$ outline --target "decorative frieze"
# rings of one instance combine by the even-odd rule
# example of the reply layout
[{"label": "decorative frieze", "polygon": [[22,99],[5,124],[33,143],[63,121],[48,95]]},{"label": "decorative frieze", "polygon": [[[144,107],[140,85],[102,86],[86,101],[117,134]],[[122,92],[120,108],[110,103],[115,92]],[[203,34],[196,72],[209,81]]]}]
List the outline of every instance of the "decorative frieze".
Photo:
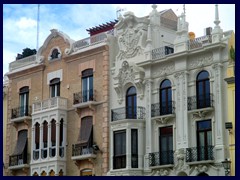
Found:
[{"label": "decorative frieze", "polygon": [[210,53],[206,53],[208,54],[205,54],[201,56],[199,56],[193,59],[191,59],[187,62],[189,62],[188,65],[189,69],[192,69],[205,66],[210,65],[213,63],[213,55]]},{"label": "decorative frieze", "polygon": [[175,64],[172,62],[173,63],[169,63],[161,66],[157,68],[157,70],[152,73],[152,77],[154,78],[170,74],[174,72],[175,70]]}]

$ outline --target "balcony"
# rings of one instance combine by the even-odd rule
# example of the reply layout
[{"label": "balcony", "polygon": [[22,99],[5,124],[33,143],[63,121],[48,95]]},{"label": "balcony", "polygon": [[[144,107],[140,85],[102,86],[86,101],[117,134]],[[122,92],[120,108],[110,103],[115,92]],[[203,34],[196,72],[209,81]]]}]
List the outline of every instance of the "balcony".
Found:
[{"label": "balcony", "polygon": [[9,169],[15,170],[18,169],[29,167],[29,164],[27,162],[27,155],[24,153],[17,155],[13,155],[9,157]]},{"label": "balcony", "polygon": [[170,151],[163,151],[159,152],[149,153],[149,166],[151,167],[155,166],[172,165],[174,164],[174,151],[172,150],[168,150]]},{"label": "balcony", "polygon": [[11,122],[24,122],[22,121],[27,120],[31,119],[31,116],[32,110],[31,106],[19,106],[21,107],[13,108],[11,111]]},{"label": "balcony", "polygon": [[169,46],[165,46],[155,49],[152,50],[152,60],[163,59],[161,58],[167,57],[165,56],[173,53],[174,53],[174,50],[173,45],[167,45]]},{"label": "balcony", "polygon": [[11,73],[13,71],[20,68],[24,68],[28,66],[33,65],[37,63],[36,59],[36,55],[31,55],[33,56],[30,56],[14,61],[9,64],[9,69]]},{"label": "balcony", "polygon": [[73,107],[76,108],[85,108],[93,105],[97,105],[100,103],[96,101],[96,94],[97,94],[96,90],[90,90],[92,89],[84,91],[78,92],[73,94]]},{"label": "balcony", "polygon": [[96,154],[93,149],[92,147],[83,146],[79,144],[73,144],[72,147],[72,158],[70,159],[75,160],[83,160],[91,158],[96,158]]},{"label": "balcony", "polygon": [[189,50],[196,49],[200,48],[211,43],[212,43],[212,37],[209,35],[205,36],[204,36],[196,38],[192,40],[189,40],[188,43],[188,48]]},{"label": "balcony", "polygon": [[186,151],[186,162],[191,162],[206,161],[210,161],[208,160],[212,161],[214,160],[214,156],[213,151],[214,146],[200,146],[198,147],[187,148]]},{"label": "balcony", "polygon": [[73,43],[73,51],[75,52],[81,49],[92,46],[98,44],[99,44],[106,41],[107,37],[107,34],[111,34],[108,32],[104,32],[93,36],[80,40]]},{"label": "balcony", "polygon": [[209,93],[200,96],[196,96],[188,97],[188,110],[194,117],[201,118],[206,116],[206,114],[212,111],[213,111],[213,95]]},{"label": "balcony", "polygon": [[135,108],[130,107],[126,107],[114,109],[110,112],[112,112],[112,121],[115,121],[127,119],[144,119],[145,117],[145,108],[143,107],[139,107],[139,106]]},{"label": "balcony", "polygon": [[33,106],[33,113],[37,113],[45,111],[49,111],[51,110],[60,109],[67,110],[67,99],[60,97],[56,97],[52,98],[39,102],[34,103]]}]

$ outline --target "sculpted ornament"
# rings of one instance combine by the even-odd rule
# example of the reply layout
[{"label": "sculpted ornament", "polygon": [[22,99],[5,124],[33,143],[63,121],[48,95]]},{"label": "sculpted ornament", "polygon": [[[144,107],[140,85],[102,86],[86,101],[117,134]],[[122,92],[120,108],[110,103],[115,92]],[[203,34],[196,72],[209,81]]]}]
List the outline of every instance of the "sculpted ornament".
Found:
[{"label": "sculpted ornament", "polygon": [[120,34],[118,38],[119,52],[117,56],[117,59],[121,60],[131,58],[136,56],[137,55],[143,54],[144,49],[143,46],[142,41],[143,43],[146,38],[146,34],[145,30],[148,24],[148,20],[141,18],[136,18],[132,12],[126,12],[124,15],[125,18],[121,18],[118,24],[116,24],[116,30],[120,32],[119,34]]}]

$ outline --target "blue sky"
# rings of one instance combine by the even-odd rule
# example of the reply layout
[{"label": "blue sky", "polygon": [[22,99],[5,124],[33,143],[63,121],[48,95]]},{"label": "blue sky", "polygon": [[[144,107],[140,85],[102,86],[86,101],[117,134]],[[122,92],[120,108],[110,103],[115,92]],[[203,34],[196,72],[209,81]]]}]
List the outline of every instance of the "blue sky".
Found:
[{"label": "blue sky", "polygon": [[[55,28],[67,34],[72,40],[79,40],[89,36],[86,30],[90,28],[116,19],[116,11],[118,8],[122,8],[126,11],[132,11],[138,17],[149,15],[152,9],[150,4],[40,4],[39,48],[41,46],[49,34],[51,29]],[[3,4],[3,76],[8,70],[9,63],[15,60],[17,53],[21,53],[24,48],[28,47],[32,49],[36,49],[37,33],[37,4]],[[204,27],[214,27],[214,22],[215,11],[214,13],[215,5],[213,4],[185,4],[186,12],[186,18],[189,23],[189,31],[194,31],[197,37],[203,36]],[[235,4],[219,4],[219,9],[220,25],[223,31],[232,30],[235,32]],[[159,11],[170,8],[179,16],[183,11],[183,4],[158,4],[157,10]]]}]

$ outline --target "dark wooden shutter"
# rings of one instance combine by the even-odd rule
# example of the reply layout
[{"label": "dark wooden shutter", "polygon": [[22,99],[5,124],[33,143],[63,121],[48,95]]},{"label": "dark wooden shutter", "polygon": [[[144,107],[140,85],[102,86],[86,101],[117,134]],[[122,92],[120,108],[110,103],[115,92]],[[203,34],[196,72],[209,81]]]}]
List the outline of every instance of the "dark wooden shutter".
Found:
[{"label": "dark wooden shutter", "polygon": [[43,142],[47,142],[48,140],[48,123],[45,121],[44,120],[43,127]]},{"label": "dark wooden shutter", "polygon": [[57,121],[53,120],[51,122],[51,140],[52,142],[56,142],[56,122]]},{"label": "dark wooden shutter", "polygon": [[35,142],[37,150],[39,147],[39,141],[40,131],[40,127],[39,123],[36,123],[35,126]]},{"label": "dark wooden shutter", "polygon": [[59,141],[61,142],[59,142],[60,146],[62,146],[63,138],[63,119],[61,119],[60,124],[60,133],[59,131],[60,135]]}]

